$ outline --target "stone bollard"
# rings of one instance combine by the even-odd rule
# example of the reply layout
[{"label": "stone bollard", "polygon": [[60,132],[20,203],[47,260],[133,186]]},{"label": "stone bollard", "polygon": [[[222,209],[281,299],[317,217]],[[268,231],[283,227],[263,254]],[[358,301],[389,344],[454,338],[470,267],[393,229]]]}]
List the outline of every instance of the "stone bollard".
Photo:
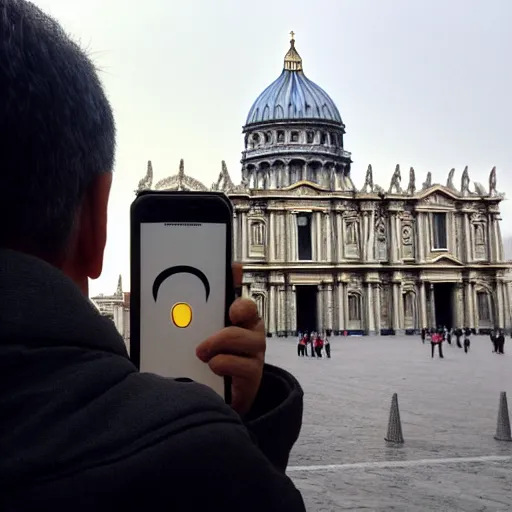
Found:
[{"label": "stone bollard", "polygon": [[398,400],[397,393],[394,393],[392,399],[389,419],[387,436],[385,437],[385,441],[390,443],[399,444],[403,444],[404,440],[403,436],[400,416],[398,404]]},{"label": "stone bollard", "polygon": [[498,415],[496,435],[493,437],[497,440],[500,441],[512,442],[511,426],[510,422],[506,392],[500,392],[500,399]]}]

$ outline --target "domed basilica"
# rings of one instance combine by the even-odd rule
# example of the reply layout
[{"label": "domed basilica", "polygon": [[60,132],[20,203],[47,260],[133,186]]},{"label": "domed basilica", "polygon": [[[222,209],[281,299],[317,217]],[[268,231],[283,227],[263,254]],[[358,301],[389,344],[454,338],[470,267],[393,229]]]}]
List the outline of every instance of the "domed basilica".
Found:
[{"label": "domed basilica", "polygon": [[450,171],[445,184],[433,183],[429,172],[423,183],[417,184],[414,169],[407,171],[407,182],[403,184],[401,170],[397,165],[389,186],[383,188],[375,183],[370,165],[359,189],[355,187],[351,173],[351,153],[345,149],[345,125],[335,103],[325,91],[306,76],[293,35],[281,75],[261,93],[250,109],[243,129],[245,146],[242,156],[241,183],[234,184],[223,161],[219,179],[210,187],[187,175],[182,160],[178,174],[154,183],[151,162],[146,175],[139,183],[139,189],[225,191],[234,205],[234,258],[244,264],[243,295],[255,299],[270,336],[288,336],[304,330],[326,331],[335,334],[377,334],[412,333],[426,326],[468,327],[483,332],[495,326],[511,328],[511,276],[504,258],[499,222],[499,204],[504,197],[496,191],[496,170],[490,172],[488,188],[470,181],[468,169],[463,170],[459,187],[454,184],[455,169]]}]

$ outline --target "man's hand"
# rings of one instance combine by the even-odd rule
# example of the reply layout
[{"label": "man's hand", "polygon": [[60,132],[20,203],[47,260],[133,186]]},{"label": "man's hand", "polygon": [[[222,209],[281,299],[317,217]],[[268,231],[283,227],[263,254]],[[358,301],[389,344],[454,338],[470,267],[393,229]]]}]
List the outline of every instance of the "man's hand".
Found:
[{"label": "man's hand", "polygon": [[[208,363],[212,371],[219,376],[227,376],[232,377],[232,406],[240,415],[244,415],[250,410],[258,391],[262,376],[266,346],[266,340],[265,329],[263,321],[259,316],[255,302],[248,299],[237,299],[230,307],[229,314],[232,325],[223,329],[203,342],[197,349],[197,355],[203,362]],[[234,264],[233,269],[233,277],[235,288],[241,287],[242,277],[242,265]]]}]

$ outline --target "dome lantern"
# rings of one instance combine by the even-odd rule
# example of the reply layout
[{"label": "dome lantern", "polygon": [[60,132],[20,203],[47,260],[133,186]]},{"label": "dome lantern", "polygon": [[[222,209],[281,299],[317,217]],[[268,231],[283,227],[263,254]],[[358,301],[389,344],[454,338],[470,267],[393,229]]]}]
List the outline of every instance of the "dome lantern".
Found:
[{"label": "dome lantern", "polygon": [[291,71],[303,71],[302,63],[302,59],[298,53],[295,47],[295,41],[294,36],[295,34],[292,30],[290,33],[291,37],[290,44],[290,48],[286,55],[284,61],[284,70]]}]

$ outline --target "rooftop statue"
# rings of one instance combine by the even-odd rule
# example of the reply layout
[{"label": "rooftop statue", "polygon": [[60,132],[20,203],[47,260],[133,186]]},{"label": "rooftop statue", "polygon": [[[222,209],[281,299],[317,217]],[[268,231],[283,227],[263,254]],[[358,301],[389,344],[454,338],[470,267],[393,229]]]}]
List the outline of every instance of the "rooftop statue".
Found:
[{"label": "rooftop statue", "polygon": [[470,188],[469,190],[470,182],[469,174],[468,170],[468,166],[466,166],[462,174],[461,181],[461,189],[460,191],[463,196],[466,195],[471,195]]},{"label": "rooftop statue", "polygon": [[399,164],[397,164],[393,175],[391,181],[388,193],[393,193],[400,194],[402,193],[401,184],[401,176]]},{"label": "rooftop statue", "polygon": [[139,181],[137,189],[134,193],[137,193],[143,190],[151,189],[153,180],[153,172],[152,165],[151,161],[148,161],[146,175]]},{"label": "rooftop statue", "polygon": [[415,178],[415,172],[413,167],[410,168],[409,179],[409,183],[407,191],[409,195],[414,195],[416,191]]},{"label": "rooftop statue", "polygon": [[489,195],[492,197],[498,196],[497,189],[496,167],[493,167],[490,173],[489,178]]},{"label": "rooftop statue", "polygon": [[365,182],[363,187],[361,191],[365,193],[371,193],[374,191],[373,174],[372,168],[371,164],[368,166],[365,178]]},{"label": "rooftop statue", "polygon": [[454,174],[455,174],[455,170],[453,167],[449,172],[447,181],[446,186],[448,188],[455,190],[456,188],[453,182]]},{"label": "rooftop statue", "polygon": [[430,172],[428,172],[426,178],[426,179],[422,186],[422,189],[425,190],[431,187],[432,185],[432,173]]}]

